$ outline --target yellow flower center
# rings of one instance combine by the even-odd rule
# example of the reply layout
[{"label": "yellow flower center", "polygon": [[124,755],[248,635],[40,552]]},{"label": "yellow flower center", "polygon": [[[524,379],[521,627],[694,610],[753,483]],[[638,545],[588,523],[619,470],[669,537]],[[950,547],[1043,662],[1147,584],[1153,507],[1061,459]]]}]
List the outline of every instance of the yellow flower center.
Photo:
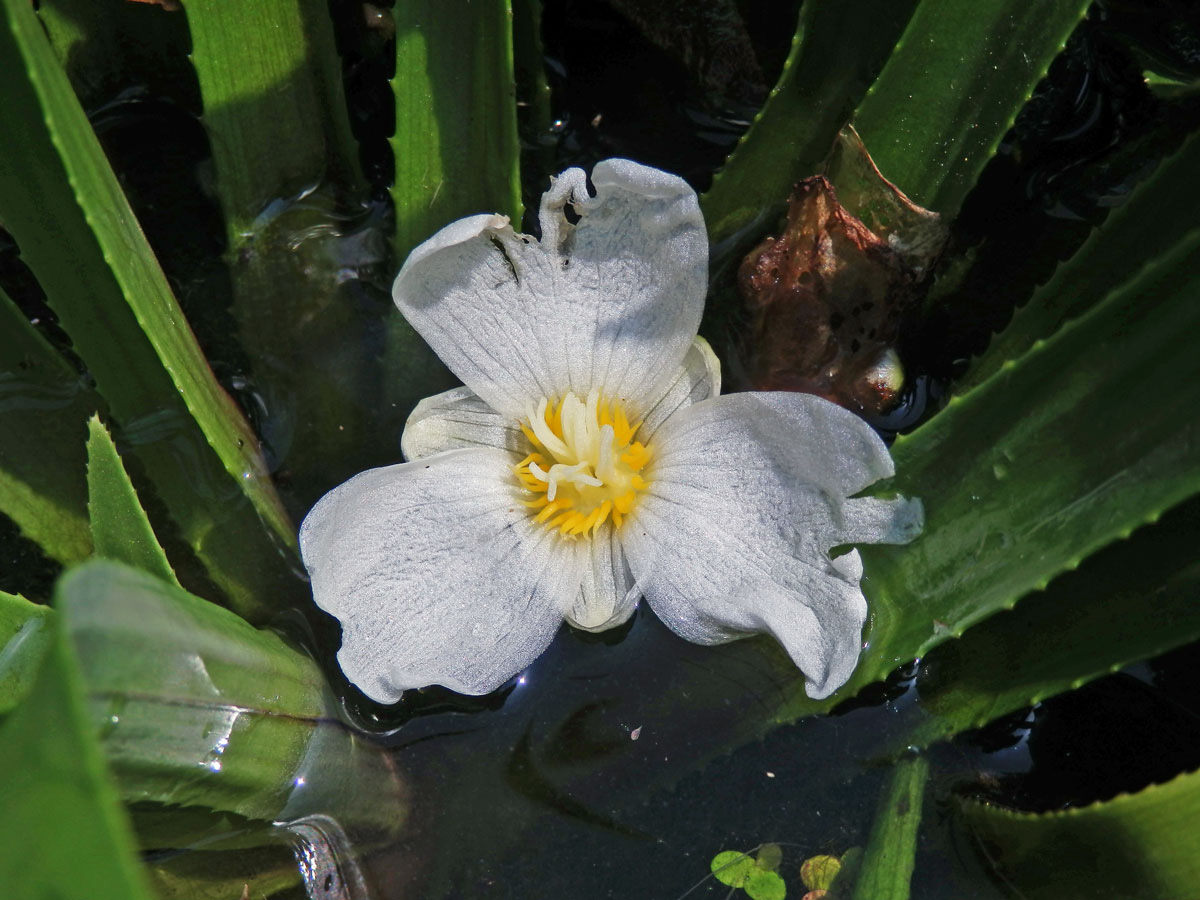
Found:
[{"label": "yellow flower center", "polygon": [[571,391],[556,403],[543,398],[536,408],[530,405],[527,424],[520,426],[535,449],[513,469],[520,484],[532,497],[525,504],[537,511],[534,520],[566,537],[591,536],[610,518],[617,528],[635,504],[638,492],[648,485],[639,473],[649,461],[650,452],[642,443],[632,440],[640,423],[631,425],[619,402],[604,400],[595,388],[584,402]]}]

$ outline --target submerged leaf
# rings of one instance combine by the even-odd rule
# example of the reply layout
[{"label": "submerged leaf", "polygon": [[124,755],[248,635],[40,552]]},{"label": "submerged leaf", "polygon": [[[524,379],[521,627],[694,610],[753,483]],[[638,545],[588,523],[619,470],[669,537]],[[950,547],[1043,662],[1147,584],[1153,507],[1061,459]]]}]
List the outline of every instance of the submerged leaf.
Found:
[{"label": "submerged leaf", "polygon": [[[364,218],[366,193],[349,121],[330,15],[324,0],[302,0],[282,4],[228,3],[221,0],[189,0],[187,11],[194,66],[204,108],[202,123],[213,150],[214,188],[227,231],[224,257],[232,283],[232,316],[237,320],[240,343],[248,355],[255,387],[266,408],[263,426],[270,456],[287,475],[292,499],[303,510],[330,484],[367,465],[382,462],[397,422],[382,419],[371,395],[378,390],[377,356],[363,352],[363,337],[382,327],[378,313],[364,311],[349,273],[382,263],[387,246],[381,221]],[[231,58],[255,60],[255,65],[229,65]]]},{"label": "submerged leaf", "polygon": [[337,719],[338,706],[317,664],[272,633],[257,630],[233,614],[151,576],[112,562],[95,560],[73,570],[60,581],[56,596],[65,631],[79,660],[91,720],[125,799],[222,810],[259,820],[288,820],[314,812],[332,812],[379,827],[400,827],[406,815],[406,788],[375,748]]},{"label": "submerged leaf", "polygon": [[854,884],[852,900],[908,900],[911,876],[914,868],[918,833],[921,820],[923,800],[930,763],[923,757],[907,757],[895,763],[880,797],[870,835]]}]

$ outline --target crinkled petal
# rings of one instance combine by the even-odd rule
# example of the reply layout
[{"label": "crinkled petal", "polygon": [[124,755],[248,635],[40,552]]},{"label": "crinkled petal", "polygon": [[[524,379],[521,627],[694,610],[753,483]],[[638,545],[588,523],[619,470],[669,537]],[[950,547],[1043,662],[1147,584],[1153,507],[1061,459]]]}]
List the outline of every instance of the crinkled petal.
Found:
[{"label": "crinkled petal", "polygon": [[666,422],[655,437],[653,461],[645,474],[650,483],[620,533],[633,575],[657,615],[682,637],[700,643],[716,643],[757,632],[774,634],[805,674],[810,697],[826,697],[847,680],[858,658],[867,605],[859,587],[862,565],[856,550],[831,560],[829,550],[850,541],[905,542],[916,536],[922,523],[919,501],[847,498],[893,470],[885,446],[869,427],[850,412],[811,395],[782,393],[729,395],[693,405]]},{"label": "crinkled petal", "polygon": [[459,387],[422,400],[408,418],[402,437],[401,446],[405,459],[412,461],[448,450],[476,447],[494,447],[522,455],[529,452],[529,442],[517,423],[500,415],[468,388]]},{"label": "crinkled petal", "polygon": [[591,540],[577,542],[586,558],[583,567],[583,576],[575,603],[565,617],[571,625],[584,630],[596,632],[613,628],[627,621],[635,609],[640,596],[628,567],[620,541],[611,525],[601,528]]},{"label": "crinkled petal", "polygon": [[697,336],[689,349],[675,378],[662,397],[646,414],[638,431],[638,439],[645,444],[665,421],[684,407],[720,395],[721,375],[720,363],[705,338]]},{"label": "crinkled petal", "polygon": [[[542,240],[515,234],[504,216],[476,216],[450,224],[412,252],[395,281],[393,295],[398,307],[456,375],[490,406],[513,420],[526,416],[529,402],[571,391],[585,397],[594,385],[623,402],[632,416],[641,416],[663,395],[674,380],[699,325],[707,282],[707,236],[695,194],[681,178],[625,160],[609,160],[596,164],[590,180],[597,194],[590,196],[584,171],[566,170],[543,197],[540,214]],[[567,207],[579,218],[572,225]]]},{"label": "crinkled petal", "polygon": [[491,692],[534,660],[549,644],[578,591],[583,572],[575,554],[561,553],[564,542],[532,523],[519,501],[511,473],[512,455],[492,448],[451,451],[425,460],[363,472],[324,496],[307,516],[300,530],[301,548],[317,604],[341,620],[344,638],[337,658],[348,678],[373,700],[393,703],[407,689],[438,683],[467,695]]}]

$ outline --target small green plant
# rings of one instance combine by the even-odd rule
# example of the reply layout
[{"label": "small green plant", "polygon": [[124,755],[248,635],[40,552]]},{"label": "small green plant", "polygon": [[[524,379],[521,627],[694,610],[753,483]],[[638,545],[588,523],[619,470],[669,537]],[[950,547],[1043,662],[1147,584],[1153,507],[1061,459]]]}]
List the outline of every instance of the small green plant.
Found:
[{"label": "small green plant", "polygon": [[782,900],[786,895],[786,884],[777,871],[782,859],[782,849],[778,843],[765,843],[747,852],[733,851],[721,851],[712,860],[710,866],[713,875],[717,880],[733,889],[742,888],[752,900]]}]

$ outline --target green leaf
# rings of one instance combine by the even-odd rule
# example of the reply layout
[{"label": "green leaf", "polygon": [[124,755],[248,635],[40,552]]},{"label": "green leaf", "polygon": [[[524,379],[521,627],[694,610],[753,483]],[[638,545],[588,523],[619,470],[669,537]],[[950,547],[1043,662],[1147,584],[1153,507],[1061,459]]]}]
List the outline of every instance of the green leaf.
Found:
[{"label": "green leaf", "polygon": [[713,858],[710,864],[710,869],[714,877],[722,883],[735,888],[743,887],[750,876],[759,870],[754,860],[749,854],[738,851],[722,851]]},{"label": "green leaf", "polygon": [[839,877],[843,867],[842,861],[837,857],[826,854],[821,854],[805,860],[801,867],[801,878],[804,885],[809,891],[822,890],[828,891]]},{"label": "green leaf", "polygon": [[744,886],[747,895],[754,900],[784,900],[786,893],[786,884],[777,872],[756,868],[747,876]]},{"label": "green leaf", "polygon": [[1163,162],[1148,179],[1140,182],[1121,207],[1111,213],[1102,225],[1093,231],[1081,248],[1016,312],[1010,324],[992,340],[985,353],[974,362],[956,389],[961,393],[982,382],[1041,339],[1050,336],[1067,321],[1074,318],[1137,275],[1139,270],[1163,257],[1191,237],[1200,190],[1193,175],[1200,166],[1200,134],[1191,136],[1171,158]]},{"label": "green leaf", "polygon": [[854,886],[852,900],[907,900],[910,894],[910,881],[914,866],[917,838],[928,771],[928,761],[923,757],[908,757],[896,761],[880,799],[871,832]]},{"label": "green leaf", "polygon": [[30,690],[42,659],[49,647],[54,616],[50,607],[32,603],[20,596],[0,592],[0,715],[9,712]]},{"label": "green leaf", "polygon": [[268,821],[289,819],[315,811],[329,811],[344,821],[399,827],[405,816],[404,794],[379,749],[348,729],[337,717],[338,705],[316,664],[271,632],[257,630],[231,613],[149,575],[112,562],[96,560],[70,571],[60,582],[56,596],[65,629],[80,660],[92,721],[101,734],[102,747],[126,801],[204,807]]},{"label": "green leaf", "polygon": [[454,15],[446,15],[444,4],[430,0],[412,0],[396,7],[396,74],[391,84],[395,100],[396,130],[390,142],[395,162],[395,180],[391,192],[396,212],[395,250],[398,261],[406,258],[411,249],[445,225],[464,216],[479,213],[503,213],[519,224],[522,213],[514,89],[511,4],[505,0],[482,0],[457,8]]},{"label": "green leaf", "polygon": [[83,445],[87,412],[94,407],[95,397],[84,386],[81,377],[29,322],[12,300],[0,289],[0,411],[5,425],[0,429],[0,511],[14,520],[24,535],[39,544],[48,555],[64,563],[81,560],[91,553],[91,540],[87,525]]},{"label": "green leaf", "polygon": [[782,862],[783,853],[779,844],[772,842],[767,842],[762,845],[756,855],[756,865],[761,869],[772,871],[777,871]]},{"label": "green leaf", "polygon": [[31,692],[0,728],[0,807],[5,811],[0,820],[0,882],[9,896],[27,898],[61,898],[65,900],[149,900],[150,895],[138,863],[131,828],[108,776],[90,719],[73,650],[58,627]]},{"label": "green leaf", "polygon": [[[329,487],[379,462],[377,449],[394,441],[386,426],[376,427],[379,409],[368,399],[378,384],[377,358],[363,351],[363,336],[381,327],[376,314],[362,312],[345,279],[346,268],[360,261],[346,258],[350,239],[342,235],[355,216],[361,217],[366,193],[345,102],[340,65],[326,0],[295,0],[230,4],[219,0],[192,0],[187,7],[195,70],[204,107],[203,123],[213,150],[216,195],[223,210],[233,297],[232,310],[258,388],[268,399],[271,420],[289,422],[275,437],[273,449],[289,473],[289,486],[304,509]],[[253,59],[255,65],[230,65],[230,59]]]},{"label": "green leaf", "polygon": [[87,446],[88,459],[87,474],[91,527],[96,556],[121,561],[178,586],[178,580],[155,536],[121,461],[115,445],[98,415],[93,415],[88,422],[89,436]]},{"label": "green leaf", "polygon": [[[224,212],[233,255],[254,244],[254,224],[270,205],[310,190],[317,184],[328,180],[350,191],[363,189],[342,86],[340,61],[335,48],[327,4],[321,0],[262,0],[231,5],[214,0],[189,0],[187,7],[188,26],[192,39],[192,58],[204,106],[203,124],[211,139],[216,178],[216,191]],[[234,59],[253,60],[253,65],[230,65]]]},{"label": "green leaf", "polygon": [[[395,7],[396,41],[396,72],[391,84],[395,101],[396,130],[390,142],[395,164],[395,178],[391,193],[397,219],[393,245],[396,260],[401,263],[414,247],[454,220],[477,213],[506,213],[518,227],[522,213],[514,85],[511,4],[505,0],[482,0],[457,7],[454,15],[446,15],[444,4],[430,0],[411,0]],[[406,417],[418,400],[456,385],[457,381],[400,314],[393,312],[389,315],[382,408]]]},{"label": "green leaf", "polygon": [[1023,898],[1135,897],[1139,900],[1173,900],[1194,896],[1200,877],[1200,786],[1200,772],[1185,773],[1164,784],[1081,808],[1037,814],[1022,813],[970,801],[961,805],[961,817],[976,845],[985,851],[988,869]]},{"label": "green leaf", "polygon": [[1200,363],[1189,337],[1200,324],[1200,307],[1193,302],[1200,232],[1168,257],[1147,268],[1100,305],[966,395],[953,399],[946,409],[892,448],[898,474],[890,487],[923,500],[927,515],[925,532],[907,548],[864,547],[865,585],[876,620],[858,677],[880,678],[902,658],[912,658],[1038,588],[1105,544],[1124,536],[1200,488],[1200,458],[1195,452],[1198,426],[1185,392],[1161,389],[1165,385],[1191,384],[1200,374]]},{"label": "green leaf", "polygon": [[855,4],[837,0],[807,0],[801,7],[796,34],[781,77],[766,103],[701,202],[712,243],[717,244],[744,230],[753,230],[752,239],[781,212],[794,182],[817,173],[837,134],[878,73],[917,4],[915,0],[869,0]]},{"label": "green leaf", "polygon": [[1052,582],[1045,591],[1022,600],[1014,609],[997,615],[967,631],[962,638],[942,644],[924,657],[919,702],[900,713],[902,721],[891,733],[887,744],[897,753],[909,746],[923,746],[1077,687],[1086,682],[1200,638],[1200,566],[1194,551],[1200,543],[1200,498],[1194,497],[1123,541],[1118,541]]},{"label": "green leaf", "polygon": [[294,532],[281,507],[249,427],[212,375],[183,317],[31,7],[20,0],[3,0],[3,21],[0,25],[0,76],[7,88],[0,114],[0,220],[12,234],[124,432],[184,536],[239,609],[252,616],[263,617],[282,592],[294,585],[279,545],[295,548]]},{"label": "green leaf", "polygon": [[919,205],[952,218],[1019,112],[1090,5],[1090,0],[1047,0],[1035,4],[1019,0],[924,0],[917,8],[887,64],[854,115],[853,123],[882,173]]}]

